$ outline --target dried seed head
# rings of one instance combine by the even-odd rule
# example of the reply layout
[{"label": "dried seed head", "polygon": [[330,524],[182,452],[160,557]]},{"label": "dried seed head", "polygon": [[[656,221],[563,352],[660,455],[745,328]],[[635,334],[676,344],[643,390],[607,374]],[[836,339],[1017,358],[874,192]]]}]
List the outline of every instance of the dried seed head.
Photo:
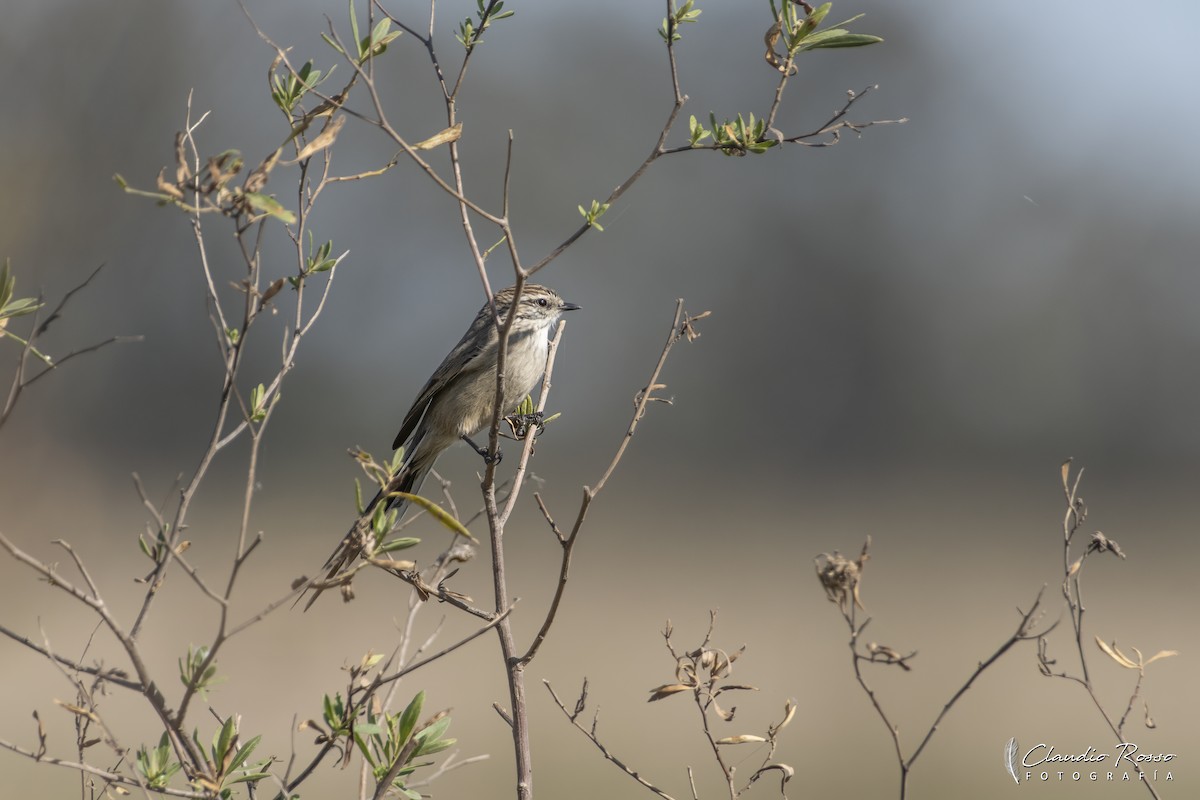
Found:
[{"label": "dried seed head", "polygon": [[1127,558],[1119,546],[1116,542],[1107,538],[1101,531],[1097,531],[1092,534],[1088,547],[1088,552],[1094,552],[1099,553],[1110,552],[1123,559]]},{"label": "dried seed head", "polygon": [[852,604],[859,609],[863,608],[859,595],[859,586],[864,565],[869,556],[868,551],[870,540],[869,536],[857,561],[843,556],[837,551],[821,554],[814,560],[817,576],[830,601],[838,604],[844,613],[848,613]]}]

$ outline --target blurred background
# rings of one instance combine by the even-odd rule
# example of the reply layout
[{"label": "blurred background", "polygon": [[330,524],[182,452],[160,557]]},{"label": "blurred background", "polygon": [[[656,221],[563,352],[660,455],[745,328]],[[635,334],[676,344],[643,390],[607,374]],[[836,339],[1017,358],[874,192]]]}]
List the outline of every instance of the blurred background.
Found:
[{"label": "blurred background", "polygon": [[[532,470],[555,517],[573,518],[582,485],[598,481],[661,347],[678,296],[690,312],[712,311],[697,342],[678,345],[662,377],[675,404],[653,406],[620,469],[592,509],[556,630],[529,672],[539,796],[637,796],[641,792],[568,726],[539,684],[544,677],[570,697],[587,675],[605,744],[676,797],[688,794],[685,766],[694,765],[703,797],[721,794],[694,712],[680,696],[647,707],[644,693],[674,675],[659,632],[670,617],[678,648],[698,646],[715,608],[719,647],[749,646],[733,678],[762,690],[742,697],[726,735],[761,732],[792,696],[800,708],[777,756],[797,769],[790,796],[895,796],[897,770],[889,737],[852,678],[843,623],[812,575],[812,557],[875,540],[862,591],[873,640],[919,654],[911,674],[881,667],[868,673],[911,751],[952,692],[1009,634],[1044,583],[1048,623],[1061,613],[1061,461],[1074,456],[1091,518],[1129,557],[1088,560],[1087,631],[1125,647],[1183,652],[1150,667],[1142,692],[1158,728],[1146,730],[1139,700],[1127,736],[1145,751],[1178,753],[1164,797],[1194,797],[1200,782],[1200,693],[1189,679],[1200,646],[1194,509],[1199,445],[1198,190],[1196,4],[1155,2],[1140,19],[1116,2],[1003,5],[849,0],[835,4],[832,22],[865,11],[855,30],[884,36],[884,45],[803,55],[778,123],[790,135],[818,128],[853,90],[880,85],[849,114],[852,120],[911,118],[824,149],[789,148],[754,158],[690,152],[662,160],[574,247],[538,277],[585,310],[569,317],[549,407],[564,414],[539,443]],[[129,473],[166,500],[179,473],[191,475],[209,434],[221,376],[187,218],[119,191],[113,173],[147,189],[172,155],[190,91],[205,152],[237,148],[254,164],[287,133],[265,81],[272,58],[234,2],[54,1],[1,10],[0,251],[12,259],[20,297],[41,290],[54,301],[103,262],[107,267],[42,342],[52,355],[119,333],[146,339],[97,353],[32,386],[0,436],[0,531],[37,556],[62,561],[50,539],[69,539],[94,569],[116,614],[133,614],[148,563],[135,547],[146,520]],[[264,448],[252,528],[266,538],[235,598],[235,620],[248,617],[324,560],[353,517],[353,445],[382,454],[418,389],[483,301],[452,201],[404,163],[380,179],[331,187],[312,222],[318,238],[348,251],[323,316],[301,350]],[[660,37],[661,3],[522,4],[484,38],[461,98],[468,193],[497,208],[507,130],[515,131],[512,213],[524,261],[534,263],[580,224],[576,206],[607,195],[648,153],[670,106],[670,84]],[[290,732],[346,681],[341,666],[395,646],[407,596],[385,576],[364,575],[351,606],[327,596],[309,614],[282,611],[227,645],[212,706],[263,737],[262,755],[312,754],[311,734]],[[1009,796],[1000,751],[1010,737],[1072,753],[1116,743],[1080,687],[1040,676],[1029,644],[1014,649],[956,705],[912,772],[912,797]],[[702,3],[678,51],[687,115],[766,113],[777,76],[762,60],[768,2]],[[492,636],[411,677],[400,696],[426,689],[429,709],[451,706],[462,757],[491,752],[491,761],[449,774],[433,788],[438,797],[509,797],[513,778],[505,728],[489,705],[508,701]],[[35,708],[47,722],[52,753],[73,759],[69,684],[30,651],[4,639],[0,738],[33,748]],[[3,624],[70,654],[82,654],[95,620],[7,558],[0,561]],[[235,542],[246,449],[221,454],[191,513],[192,560],[221,583]],[[383,103],[410,142],[432,135],[445,121],[425,50],[405,36],[378,63]],[[518,635],[535,632],[556,577],[558,550],[527,493],[509,532]],[[172,697],[177,658],[216,630],[212,607],[180,575],[172,576],[143,640]],[[319,38],[328,17],[345,30],[344,3],[249,0],[250,13],[270,37],[325,70],[338,59]],[[24,798],[69,797],[79,786],[75,773],[0,753],[7,786]],[[343,174],[382,165],[393,153],[383,136],[351,120],[339,140],[333,168]],[[438,462],[462,511],[478,506],[475,455],[459,447]],[[118,693],[103,700],[127,748],[158,738],[143,708]],[[1027,787],[1043,797],[1146,797],[1140,786],[1066,779]],[[1088,646],[1100,698],[1119,716],[1136,679]],[[449,72],[459,63],[453,32],[474,2],[439,3],[435,37]],[[273,374],[285,315],[260,335],[246,386]],[[419,616],[420,639],[444,623],[435,648],[472,630],[448,608],[429,606]],[[219,278],[240,278],[229,231],[213,223],[206,234]],[[485,603],[490,591],[484,553],[455,577],[455,587]],[[304,796],[344,796],[356,779],[324,766]],[[421,520],[415,558],[428,564],[445,536]],[[1063,628],[1049,642],[1061,668],[1079,672]],[[267,240],[269,268],[291,270],[281,235]],[[764,753],[749,746],[730,756],[747,777]],[[423,30],[426,6],[397,4],[393,11]],[[123,663],[101,633],[87,655]],[[270,188],[294,208],[293,189],[278,175]],[[499,256],[491,280],[510,282]]]}]

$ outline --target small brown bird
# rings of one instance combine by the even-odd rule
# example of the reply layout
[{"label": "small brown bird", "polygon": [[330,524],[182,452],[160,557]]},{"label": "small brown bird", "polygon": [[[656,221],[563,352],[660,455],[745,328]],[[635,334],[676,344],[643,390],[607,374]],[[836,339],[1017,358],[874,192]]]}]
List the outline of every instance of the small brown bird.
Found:
[{"label": "small brown bird", "polygon": [[[441,452],[463,439],[482,455],[486,452],[469,439],[490,423],[495,405],[499,330],[491,304],[482,306],[470,327],[433,373],[406,414],[393,444],[393,449],[405,446],[405,460],[386,486],[371,502],[364,513],[325,564],[327,581],[361,553],[363,536],[370,533],[363,525],[384,497],[395,492],[416,493]],[[545,370],[550,330],[563,312],[580,308],[574,303],[565,302],[555,291],[540,285],[527,283],[514,307],[515,286],[496,292],[493,301],[502,325],[515,312],[508,342],[502,409],[510,413],[532,391]],[[389,496],[387,506],[404,512],[405,500]],[[317,588],[305,607],[306,611],[324,590]]]}]

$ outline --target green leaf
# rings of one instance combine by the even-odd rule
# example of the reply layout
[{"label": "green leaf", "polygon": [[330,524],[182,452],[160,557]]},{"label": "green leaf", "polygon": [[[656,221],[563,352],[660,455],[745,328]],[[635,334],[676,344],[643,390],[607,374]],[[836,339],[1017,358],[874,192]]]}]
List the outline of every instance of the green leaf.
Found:
[{"label": "green leaf", "polygon": [[799,38],[806,36],[812,31],[821,23],[831,10],[832,6],[832,2],[826,2],[814,10],[811,14],[807,16],[798,33]]},{"label": "green leaf", "polygon": [[294,213],[287,209],[273,197],[255,192],[246,192],[244,196],[249,206],[254,210],[260,213],[275,217],[286,224],[292,224],[297,220]]},{"label": "green leaf", "polygon": [[326,723],[332,728],[336,728],[340,726],[342,722],[340,713],[335,713],[334,702],[330,695],[326,694],[323,698],[323,716]]},{"label": "green leaf", "polygon": [[225,721],[221,728],[214,737],[212,749],[213,759],[214,765],[218,767],[223,764],[232,742],[235,732],[234,719],[231,715]]},{"label": "green leaf", "polygon": [[339,53],[345,55],[345,51],[335,40],[325,33],[321,32],[320,36],[325,42]]},{"label": "green leaf", "polygon": [[223,785],[231,785],[246,782],[256,782],[270,777],[270,773],[266,772],[255,772],[253,773],[244,773],[231,779],[224,781]]},{"label": "green leaf", "polygon": [[259,734],[248,741],[237,751],[229,763],[225,770],[226,774],[236,771],[246,760],[251,754],[262,738]]},{"label": "green leaf", "polygon": [[587,225],[594,228],[598,231],[603,232],[604,228],[597,223],[598,219],[604,215],[611,205],[607,203],[602,204],[596,200],[592,200],[590,209],[585,209],[581,204],[578,208],[580,213],[585,219]]},{"label": "green leaf", "polygon": [[354,4],[354,0],[349,0],[349,13],[353,40],[360,49],[358,55],[360,59],[364,54],[361,47],[361,42],[357,18]]},{"label": "green leaf", "polygon": [[403,746],[410,738],[419,718],[424,701],[425,695],[423,691],[419,691],[410,702],[401,715],[397,738],[397,744]]},{"label": "green leaf", "polygon": [[459,741],[455,738],[450,738],[446,739],[441,739],[427,743],[423,743],[414,754],[414,757],[418,755],[423,756],[435,754],[453,746]]},{"label": "green leaf", "polygon": [[411,537],[402,537],[385,542],[382,546],[378,548],[378,553],[382,554],[410,548],[420,543],[422,539]]},{"label": "green leaf", "polygon": [[372,31],[370,37],[371,44],[375,44],[381,41],[387,35],[390,28],[391,22],[390,18],[384,17],[375,27]]},{"label": "green leaf", "polygon": [[359,733],[359,727],[356,725],[353,733],[353,740],[366,761],[372,768],[372,770],[377,770],[379,766],[371,751],[371,749],[367,742]]},{"label": "green leaf", "polygon": [[420,506],[428,512],[439,522],[453,532],[468,539],[474,543],[479,544],[479,540],[464,526],[447,511],[432,501],[419,495],[405,492],[392,492],[389,496],[410,501]]},{"label": "green leaf", "polygon": [[0,307],[6,306],[12,297],[15,287],[15,279],[11,275],[11,268],[10,259],[6,258],[3,266],[0,270]]},{"label": "green leaf", "polygon": [[251,390],[251,415],[250,420],[253,422],[261,422],[266,416],[266,387],[261,383]]},{"label": "green leaf", "polygon": [[388,513],[387,503],[379,503],[374,509],[371,522],[373,531],[377,542],[392,528],[391,522],[393,515]]},{"label": "green leaf", "polygon": [[881,37],[872,35],[850,33],[840,29],[831,29],[831,31],[837,31],[839,35],[826,38],[814,43],[815,36],[808,39],[801,45],[800,50],[826,49],[856,47],[866,46],[884,41]]},{"label": "green leaf", "polygon": [[0,317],[16,317],[32,313],[45,305],[34,298],[20,298],[0,307]]},{"label": "green leaf", "polygon": [[448,715],[443,717],[420,731],[416,734],[416,738],[422,741],[437,741],[447,729],[451,723],[451,719]]}]

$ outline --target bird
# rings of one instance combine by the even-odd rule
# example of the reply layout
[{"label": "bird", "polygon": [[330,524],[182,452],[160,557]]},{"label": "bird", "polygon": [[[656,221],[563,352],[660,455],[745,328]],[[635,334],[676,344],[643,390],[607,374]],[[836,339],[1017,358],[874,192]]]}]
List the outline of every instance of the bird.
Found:
[{"label": "bird", "polygon": [[[406,413],[391,448],[404,447],[404,459],[387,484],[369,504],[323,567],[328,581],[361,553],[365,528],[362,520],[370,520],[380,501],[403,515],[407,501],[395,492],[416,493],[440,454],[462,439],[487,460],[492,456],[469,438],[491,423],[495,407],[499,333],[510,314],[514,316],[508,339],[502,413],[511,413],[530,394],[545,370],[550,330],[564,312],[580,309],[578,305],[563,300],[555,291],[539,284],[525,284],[518,299],[515,285],[501,290],[479,310],[468,329],[429,378]],[[304,608],[309,609],[324,589],[318,587]]]}]

